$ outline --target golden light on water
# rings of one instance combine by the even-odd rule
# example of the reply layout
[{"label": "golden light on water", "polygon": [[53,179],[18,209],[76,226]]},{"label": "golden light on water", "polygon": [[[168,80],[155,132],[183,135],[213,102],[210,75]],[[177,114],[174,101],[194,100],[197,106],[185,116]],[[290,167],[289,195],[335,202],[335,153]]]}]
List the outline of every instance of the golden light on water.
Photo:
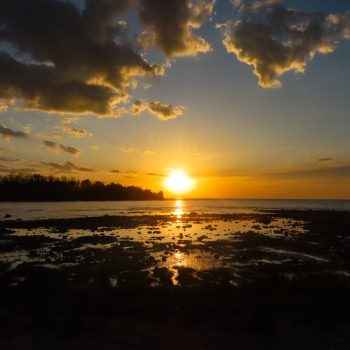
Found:
[{"label": "golden light on water", "polygon": [[190,177],[187,174],[183,169],[177,169],[172,171],[165,181],[165,187],[171,192],[177,194],[183,194],[189,191],[193,188],[194,184],[194,180]]},{"label": "golden light on water", "polygon": [[174,215],[179,219],[181,219],[184,214],[183,207],[183,201],[181,200],[176,200],[175,205],[175,210],[173,211],[173,215]]}]

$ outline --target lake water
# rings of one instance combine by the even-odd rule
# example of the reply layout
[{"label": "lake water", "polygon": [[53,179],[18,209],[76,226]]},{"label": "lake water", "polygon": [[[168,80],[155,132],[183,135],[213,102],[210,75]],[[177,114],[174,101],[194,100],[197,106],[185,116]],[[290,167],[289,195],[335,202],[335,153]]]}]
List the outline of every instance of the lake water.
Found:
[{"label": "lake water", "polygon": [[139,215],[171,215],[177,212],[188,213],[195,212],[199,214],[208,214],[212,213],[219,214],[244,213],[249,213],[253,211],[260,211],[266,209],[330,210],[335,210],[350,211],[350,200],[289,200],[285,199],[281,200],[245,199],[197,199],[193,200],[175,200],[153,201],[121,201],[65,202],[24,202],[18,203],[0,202],[0,218],[2,218],[7,214],[11,215],[11,219],[20,219],[24,220],[33,219],[62,218],[91,217],[110,215],[134,216]]}]

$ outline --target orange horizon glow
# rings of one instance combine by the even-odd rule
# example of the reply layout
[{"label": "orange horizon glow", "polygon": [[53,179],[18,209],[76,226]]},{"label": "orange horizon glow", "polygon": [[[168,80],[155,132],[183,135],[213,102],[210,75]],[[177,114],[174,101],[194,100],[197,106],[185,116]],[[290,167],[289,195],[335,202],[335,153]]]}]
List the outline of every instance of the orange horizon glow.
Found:
[{"label": "orange horizon glow", "polygon": [[[80,179],[88,178],[92,181],[98,181],[102,179],[106,183],[114,182],[119,183],[125,186],[139,186],[145,189],[149,189],[156,192],[163,191],[165,198],[169,199],[202,198],[217,198],[256,199],[341,199],[346,200],[350,199],[350,186],[344,187],[347,182],[328,179],[316,181],[315,179],[272,179],[267,176],[238,176],[234,177],[226,176],[199,176],[198,169],[191,169],[189,178],[191,186],[185,190],[179,191],[173,190],[166,185],[175,170],[170,171],[168,175],[162,174],[161,168],[158,173],[141,173],[130,176],[125,176],[122,174],[96,173],[86,177],[79,176]],[[184,185],[179,184],[180,188]]]}]

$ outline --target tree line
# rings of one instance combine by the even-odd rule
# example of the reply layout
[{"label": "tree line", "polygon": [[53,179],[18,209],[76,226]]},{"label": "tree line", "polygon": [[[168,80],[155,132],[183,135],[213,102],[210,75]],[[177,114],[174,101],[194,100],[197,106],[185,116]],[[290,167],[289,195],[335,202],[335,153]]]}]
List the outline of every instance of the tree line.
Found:
[{"label": "tree line", "polygon": [[63,177],[59,178],[51,176],[16,174],[9,175],[0,177],[0,201],[102,201],[133,200],[160,200],[164,199],[163,192],[156,193],[136,186],[126,186],[116,183],[105,184],[99,181],[93,182],[87,179],[82,181],[71,178]]}]

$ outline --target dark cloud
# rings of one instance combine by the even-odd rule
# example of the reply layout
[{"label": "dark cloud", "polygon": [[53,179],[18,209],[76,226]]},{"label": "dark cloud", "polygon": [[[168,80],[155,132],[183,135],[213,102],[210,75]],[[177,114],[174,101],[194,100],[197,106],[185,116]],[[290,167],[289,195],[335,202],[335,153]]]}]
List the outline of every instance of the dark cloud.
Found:
[{"label": "dark cloud", "polygon": [[2,73],[0,77],[0,96],[6,99],[11,103],[14,99],[24,103],[22,107],[28,109],[36,109],[51,112],[85,113],[90,112],[102,115],[111,114],[113,105],[122,97],[111,88],[99,85],[91,85],[81,81],[71,81],[63,79],[57,69],[46,65],[37,65],[25,64],[17,61],[5,53],[0,53],[0,70]]},{"label": "dark cloud", "polygon": [[110,172],[115,174],[119,174],[122,172],[119,170],[112,170]]},{"label": "dark cloud", "polygon": [[123,26],[119,24],[111,25],[112,22],[115,16],[119,16],[138,2],[134,0],[86,0],[86,5],[84,11],[84,16],[86,20],[87,26],[87,30],[89,30],[89,34],[97,41],[103,42],[105,40],[106,36],[112,39],[120,34],[123,30]]},{"label": "dark cloud", "polygon": [[321,162],[327,162],[332,161],[332,158],[327,158],[329,157],[325,158],[320,158],[316,161]]},{"label": "dark cloud", "polygon": [[76,156],[80,154],[81,152],[81,151],[73,147],[71,147],[60,144],[59,146],[61,150],[67,153],[69,153]]},{"label": "dark cloud", "polygon": [[180,106],[174,106],[169,104],[165,104],[157,101],[153,102],[150,102],[139,100],[135,101],[132,107],[132,114],[137,115],[144,111],[148,111],[160,119],[165,120],[174,119],[182,115],[184,111],[184,107]]},{"label": "dark cloud", "polygon": [[[2,125],[0,125],[0,136],[5,137],[3,138],[8,138],[12,137],[17,138],[28,138],[28,136],[25,132],[14,130]],[[1,66],[0,68],[1,76],[3,73],[1,70]]]},{"label": "dark cloud", "polygon": [[38,169],[34,168],[13,168],[1,167],[0,165],[0,173],[13,174],[26,174],[35,173],[39,170]]},{"label": "dark cloud", "polygon": [[39,143],[56,152],[59,152],[60,150],[73,155],[76,156],[80,155],[81,151],[73,147],[67,146],[50,141],[46,140],[44,140]]},{"label": "dark cloud", "polygon": [[280,76],[287,72],[303,73],[308,63],[317,54],[333,53],[340,39],[350,39],[350,14],[330,14],[318,12],[311,13],[284,8],[273,4],[278,1],[252,1],[243,3],[238,19],[228,22],[222,26],[225,30],[223,42],[228,52],[233,54],[241,61],[254,67],[254,73],[259,79],[259,85],[269,88],[281,86]]},{"label": "dark cloud", "polygon": [[51,112],[74,113],[93,113],[106,116],[118,115],[117,104],[127,97],[125,90],[133,76],[155,75],[162,74],[162,68],[150,64],[123,38],[121,25],[114,20],[115,16],[122,14],[134,1],[87,0],[83,13],[71,3],[57,0],[1,0],[0,5],[0,40],[13,48],[10,55],[4,52],[0,53],[0,99],[8,104],[20,101],[23,107]]},{"label": "dark cloud", "polygon": [[192,30],[201,27],[211,14],[213,10],[214,1],[196,0],[193,1],[189,0],[140,0],[141,5],[140,16],[140,22],[146,26],[147,31],[140,36],[140,41],[146,46],[154,45],[161,49],[166,56],[194,56],[200,53],[204,53],[210,51],[210,45],[201,37],[194,34]]},{"label": "dark cloud", "polygon": [[57,172],[62,173],[70,173],[75,171],[80,172],[94,172],[95,170],[93,169],[80,166],[68,161],[65,162],[60,164],[61,163],[47,162],[42,162],[41,164],[48,167]]},{"label": "dark cloud", "polygon": [[42,144],[47,147],[53,149],[57,149],[58,146],[57,143],[50,141],[45,140],[41,141],[41,143]]},{"label": "dark cloud", "polygon": [[21,160],[22,159],[12,158],[4,157],[0,157],[0,161],[7,162],[20,162]]}]

